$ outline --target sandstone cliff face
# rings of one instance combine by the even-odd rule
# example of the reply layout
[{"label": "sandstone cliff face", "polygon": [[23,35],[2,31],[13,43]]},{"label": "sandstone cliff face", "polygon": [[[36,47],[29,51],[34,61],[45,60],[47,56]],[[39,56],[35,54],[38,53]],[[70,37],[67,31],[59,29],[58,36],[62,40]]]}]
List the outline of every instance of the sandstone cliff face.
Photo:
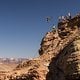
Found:
[{"label": "sandstone cliff face", "polygon": [[40,56],[39,57],[32,60],[29,60],[24,62],[20,64],[11,72],[10,72],[3,77],[6,77],[2,80],[79,80],[80,78],[80,28],[79,30],[80,24],[80,15],[78,15],[72,18],[73,19],[63,21],[59,23],[58,24],[58,29],[54,29],[51,31],[46,33],[46,34],[43,38],[41,44],[41,48],[40,46],[39,52]]},{"label": "sandstone cliff face", "polygon": [[58,28],[54,33],[54,30],[50,32],[49,31],[47,35],[46,33],[46,35],[42,40],[41,47],[39,51],[39,53],[42,57],[45,53],[46,54],[45,57],[48,54],[49,55],[48,58],[51,54],[51,58],[49,58],[50,62],[49,67],[49,72],[47,74],[46,79],[49,80],[73,80],[80,79],[80,36],[79,38],[80,34],[76,35],[77,33],[74,32],[78,31],[78,33],[79,33],[80,21],[80,16],[77,16],[71,19],[72,20],[67,20],[63,22],[61,22],[58,24]]},{"label": "sandstone cliff face", "polygon": [[[49,73],[47,75],[47,80],[79,80],[80,78],[80,35],[77,36],[79,37],[75,37],[75,38],[71,43],[66,45],[63,49],[63,50],[60,51],[58,55],[54,58],[52,58],[52,60],[49,66]],[[58,24],[63,26],[61,27],[62,26],[58,26],[59,28],[59,36],[64,39],[71,34],[72,34],[72,31],[78,27],[79,27],[79,22],[77,22],[75,21],[76,19],[77,18],[75,18],[70,21],[74,20],[73,22],[71,23],[72,22],[68,23],[70,22],[66,23],[62,24],[64,25],[60,24]],[[71,25],[71,29],[70,30],[70,25]],[[76,22],[74,24],[74,22],[74,21]]]},{"label": "sandstone cliff face", "polygon": [[80,37],[77,37],[74,41],[63,49],[56,58],[53,58],[49,66],[49,71],[50,71],[47,75],[47,80],[79,80],[80,78],[80,44],[79,46],[80,42]]}]

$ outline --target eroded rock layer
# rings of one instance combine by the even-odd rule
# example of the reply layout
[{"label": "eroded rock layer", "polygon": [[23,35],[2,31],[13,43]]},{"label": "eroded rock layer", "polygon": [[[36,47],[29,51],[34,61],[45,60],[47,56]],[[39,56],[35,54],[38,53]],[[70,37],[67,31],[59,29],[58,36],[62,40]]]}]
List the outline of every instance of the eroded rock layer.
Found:
[{"label": "eroded rock layer", "polygon": [[[77,80],[78,79],[79,80],[80,78],[80,44],[79,46],[80,42],[80,37],[77,37],[74,41],[62,50],[56,58],[53,58],[49,66],[49,71],[50,71],[47,75],[47,80]],[[54,75],[51,75],[52,74]]]}]

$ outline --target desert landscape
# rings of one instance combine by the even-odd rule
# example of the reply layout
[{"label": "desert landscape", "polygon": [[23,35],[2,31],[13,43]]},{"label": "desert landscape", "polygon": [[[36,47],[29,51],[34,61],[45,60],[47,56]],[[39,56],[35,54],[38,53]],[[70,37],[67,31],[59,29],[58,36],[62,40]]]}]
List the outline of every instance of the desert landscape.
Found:
[{"label": "desert landscape", "polygon": [[[8,61],[6,59],[6,62],[2,60],[1,64],[0,65],[0,79],[3,80],[79,80],[80,78],[80,44],[79,46],[80,42],[80,14],[79,14],[75,16],[59,22],[58,23],[57,29],[55,28],[45,34],[45,35],[42,39],[40,46],[41,46],[39,50],[39,57],[31,59],[32,60],[21,60],[21,63],[18,59],[16,63],[16,60],[12,59],[14,61],[9,60]],[[7,62],[9,61],[9,63]]]},{"label": "desert landscape", "polygon": [[0,0],[0,80],[80,80],[80,0]]},{"label": "desert landscape", "polygon": [[25,58],[15,58],[17,59],[13,58],[0,58],[0,78],[2,78],[4,80],[4,78],[3,77],[8,73],[11,71],[12,71],[16,68],[17,64],[18,66],[21,62],[29,60]]}]

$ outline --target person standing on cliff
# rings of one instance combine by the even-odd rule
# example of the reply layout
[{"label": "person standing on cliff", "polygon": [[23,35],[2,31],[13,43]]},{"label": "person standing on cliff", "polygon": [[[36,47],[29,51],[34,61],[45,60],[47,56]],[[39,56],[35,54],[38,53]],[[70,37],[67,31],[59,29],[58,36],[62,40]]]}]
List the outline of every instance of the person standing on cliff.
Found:
[{"label": "person standing on cliff", "polygon": [[68,15],[69,21],[71,18],[71,13],[69,11]]},{"label": "person standing on cliff", "polygon": [[52,30],[55,34],[56,32],[56,27],[53,23]]}]

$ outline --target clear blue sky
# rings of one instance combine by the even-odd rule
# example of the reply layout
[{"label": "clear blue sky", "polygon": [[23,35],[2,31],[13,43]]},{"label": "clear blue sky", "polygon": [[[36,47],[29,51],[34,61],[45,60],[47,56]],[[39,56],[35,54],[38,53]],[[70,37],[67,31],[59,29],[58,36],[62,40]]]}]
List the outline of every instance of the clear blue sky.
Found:
[{"label": "clear blue sky", "polygon": [[[58,17],[62,15],[66,15],[69,12],[73,13],[71,14],[73,15],[77,13],[78,12],[80,12],[80,0],[0,0],[0,57],[24,57],[28,58],[29,57],[33,57],[38,54],[38,48],[39,50],[41,40],[45,33],[50,30],[50,26],[53,24],[57,24],[58,18]],[[46,23],[45,18],[47,16],[53,16],[53,20],[50,23]]]}]

